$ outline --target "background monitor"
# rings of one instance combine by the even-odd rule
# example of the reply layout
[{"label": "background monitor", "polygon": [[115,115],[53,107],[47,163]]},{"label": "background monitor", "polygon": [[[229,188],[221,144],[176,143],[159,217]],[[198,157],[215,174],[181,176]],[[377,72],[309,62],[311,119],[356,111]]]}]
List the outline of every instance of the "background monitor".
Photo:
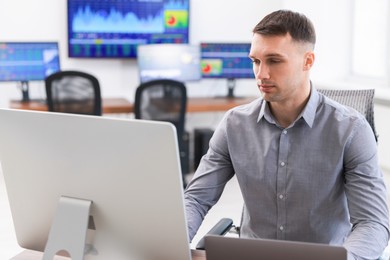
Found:
[{"label": "background monitor", "polygon": [[233,92],[235,85],[235,79],[250,79],[254,78],[252,62],[248,56],[250,49],[250,43],[201,43],[201,66],[202,78],[222,78],[228,80],[228,97],[233,97]]},{"label": "background monitor", "polygon": [[[175,126],[165,122],[98,117],[72,114],[0,109],[0,159],[7,191],[17,239],[21,247],[40,251],[44,250],[60,197],[67,197],[92,201],[90,227],[87,236],[89,252],[85,259],[91,260],[126,259],[149,260],[163,259],[178,260],[190,260],[190,252],[184,206],[182,178]],[[69,214],[63,214],[70,219]]]},{"label": "background monitor", "polygon": [[172,79],[184,82],[191,81],[196,81],[201,79],[200,60],[200,49],[198,45],[178,44],[153,44],[149,45],[142,45],[138,46],[138,55],[137,59],[140,78],[140,82],[144,82],[157,79]]},{"label": "background monitor", "polygon": [[28,81],[41,81],[51,74],[60,70],[60,60],[58,44],[57,42],[0,42],[0,81],[14,81],[22,83],[23,100],[27,101],[29,99],[28,94]]},{"label": "background monitor", "polygon": [[68,0],[68,53],[69,57],[74,57],[91,58],[95,57],[110,58],[129,58],[136,57],[137,45],[141,44],[158,43],[188,43],[189,39],[189,0],[80,0]]}]

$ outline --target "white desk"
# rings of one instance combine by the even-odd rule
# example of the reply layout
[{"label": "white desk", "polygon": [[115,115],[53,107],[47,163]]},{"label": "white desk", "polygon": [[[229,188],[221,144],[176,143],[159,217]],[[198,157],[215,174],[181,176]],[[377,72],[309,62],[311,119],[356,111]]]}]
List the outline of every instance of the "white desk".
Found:
[{"label": "white desk", "polygon": [[[28,250],[26,250],[24,251],[9,260],[38,260],[42,259],[42,253],[40,252]],[[199,250],[191,250],[192,260],[206,260],[205,251]],[[55,255],[54,260],[69,260],[69,258],[68,257],[56,256]]]}]

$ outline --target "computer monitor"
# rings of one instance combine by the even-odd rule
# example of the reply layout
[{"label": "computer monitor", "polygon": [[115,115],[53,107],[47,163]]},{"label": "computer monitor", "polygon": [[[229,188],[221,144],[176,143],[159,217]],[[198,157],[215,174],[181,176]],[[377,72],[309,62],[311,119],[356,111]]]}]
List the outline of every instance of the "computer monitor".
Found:
[{"label": "computer monitor", "polygon": [[234,43],[222,42],[220,43],[201,43],[201,66],[202,78],[210,78],[227,79],[228,89],[228,97],[234,97],[235,79],[250,79],[254,78],[252,63],[249,57],[248,57],[250,49],[250,43]]},{"label": "computer monitor", "polygon": [[58,44],[57,42],[0,42],[0,82],[10,82],[15,81],[20,83],[22,92],[22,101],[29,101],[29,96],[28,85],[29,81],[42,81],[51,74],[60,70],[60,58]]},{"label": "computer monitor", "polygon": [[[59,211],[59,200],[68,199],[76,200],[80,206],[84,201],[91,201],[89,227],[87,234],[88,253],[84,259],[103,260],[112,259],[119,260],[126,259],[149,260],[163,259],[178,260],[191,260],[184,207],[182,181],[176,131],[172,124],[165,122],[99,117],[61,113],[0,109],[0,159],[18,243],[24,248],[43,251],[47,242],[52,223],[58,223],[54,217]],[[62,232],[71,234],[80,231],[71,221],[73,214],[58,214],[70,222],[59,226]],[[57,234],[56,238],[64,239],[67,235]],[[81,237],[70,237],[71,242]],[[73,260],[79,259],[71,255]]]},{"label": "computer monitor", "polygon": [[189,10],[190,0],[109,0],[68,0],[67,10],[68,8],[68,53],[69,57],[89,58],[132,58],[136,57],[137,45],[142,44],[165,43],[188,43],[189,39]]},{"label": "computer monitor", "polygon": [[201,79],[200,60],[200,50],[199,45],[177,44],[151,44],[149,45],[142,45],[138,46],[138,55],[137,59],[140,78],[141,83],[142,82],[159,79],[172,79],[184,82],[191,81],[196,81]]}]

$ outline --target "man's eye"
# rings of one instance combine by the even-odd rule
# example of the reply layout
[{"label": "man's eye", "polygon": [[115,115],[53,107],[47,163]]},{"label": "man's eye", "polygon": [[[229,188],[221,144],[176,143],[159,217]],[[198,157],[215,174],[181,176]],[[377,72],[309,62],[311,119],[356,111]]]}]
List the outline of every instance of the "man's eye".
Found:
[{"label": "man's eye", "polygon": [[272,60],[269,60],[269,63],[273,64],[271,63],[278,63],[282,61],[278,59],[270,59]]}]

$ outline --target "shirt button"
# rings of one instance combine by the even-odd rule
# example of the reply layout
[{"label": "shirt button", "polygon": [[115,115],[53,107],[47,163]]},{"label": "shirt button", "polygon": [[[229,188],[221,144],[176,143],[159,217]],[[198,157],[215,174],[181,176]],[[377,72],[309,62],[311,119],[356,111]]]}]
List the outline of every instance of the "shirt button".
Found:
[{"label": "shirt button", "polygon": [[283,130],[283,134],[287,134],[287,130]]},{"label": "shirt button", "polygon": [[282,231],[285,229],[283,228],[285,227],[281,226],[278,228]]},{"label": "shirt button", "polygon": [[281,193],[279,196],[280,199],[283,199],[284,197]]},{"label": "shirt button", "polygon": [[281,162],[280,164],[281,166],[285,166],[285,162]]}]

